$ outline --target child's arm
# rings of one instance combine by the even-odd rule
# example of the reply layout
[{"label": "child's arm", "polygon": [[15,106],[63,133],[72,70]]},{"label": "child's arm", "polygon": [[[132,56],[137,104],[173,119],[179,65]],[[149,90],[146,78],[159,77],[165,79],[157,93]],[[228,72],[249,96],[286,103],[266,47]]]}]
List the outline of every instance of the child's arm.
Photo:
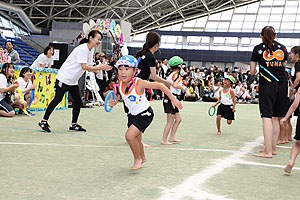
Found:
[{"label": "child's arm", "polygon": [[117,94],[115,100],[111,99],[109,102],[109,106],[115,106],[118,102],[120,100],[120,96],[121,95]]},{"label": "child's arm", "polygon": [[280,123],[282,126],[291,115],[298,107],[300,100],[300,87],[297,92],[298,96],[297,94],[296,97],[293,103],[290,107],[284,118],[280,120]]},{"label": "child's arm", "polygon": [[160,89],[163,93],[167,95],[171,101],[173,105],[180,109],[182,109],[182,105],[174,96],[170,91],[164,84],[157,82],[151,82],[144,80],[142,80],[140,79],[136,87],[137,87],[138,92],[141,93],[143,92],[145,88],[154,89]]},{"label": "child's arm", "polygon": [[233,104],[232,111],[235,112],[236,111],[235,108],[236,104],[237,100],[236,102],[236,97],[234,92],[231,88],[230,93],[231,95],[233,100]]},{"label": "child's arm", "polygon": [[296,78],[294,82],[291,86],[290,88],[291,90],[295,89],[298,84],[299,84],[300,80],[300,73],[297,72],[296,74]]},{"label": "child's arm", "polygon": [[219,96],[218,101],[212,106],[214,107],[218,105],[220,103],[221,99],[221,92],[222,90],[219,91]]}]

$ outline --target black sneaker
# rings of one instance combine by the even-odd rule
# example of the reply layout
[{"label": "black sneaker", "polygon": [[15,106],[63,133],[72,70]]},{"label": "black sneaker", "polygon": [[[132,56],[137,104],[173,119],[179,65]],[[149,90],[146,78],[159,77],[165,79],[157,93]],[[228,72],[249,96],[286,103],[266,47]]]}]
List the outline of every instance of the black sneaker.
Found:
[{"label": "black sneaker", "polygon": [[43,130],[46,132],[50,132],[52,131],[48,128],[50,127],[47,121],[43,121],[41,120],[38,124],[42,129]]},{"label": "black sneaker", "polygon": [[81,126],[78,124],[73,124],[75,125],[71,125],[69,128],[70,131],[79,131],[86,132],[86,129],[85,129]]}]

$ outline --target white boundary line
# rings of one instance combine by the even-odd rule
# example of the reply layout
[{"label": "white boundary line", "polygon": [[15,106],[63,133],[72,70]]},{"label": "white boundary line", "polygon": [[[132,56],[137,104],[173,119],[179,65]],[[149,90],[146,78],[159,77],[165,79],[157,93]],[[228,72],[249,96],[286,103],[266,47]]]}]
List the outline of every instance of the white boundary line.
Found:
[{"label": "white boundary line", "polygon": [[[246,161],[242,161],[238,164],[253,165],[260,166],[273,167],[280,168],[284,168],[286,167],[282,165],[268,164],[264,163],[252,162]],[[300,170],[300,168],[296,167],[293,167],[293,170]]]},{"label": "white boundary line", "polygon": [[[199,173],[193,175],[188,178],[182,183],[170,189],[163,190],[163,196],[158,199],[161,200],[177,200],[181,199],[185,197],[191,197],[195,199],[215,199],[210,196],[210,194],[203,190],[203,184],[208,180],[217,174],[221,173],[227,168],[229,168],[241,162],[241,159],[254,149],[255,147],[260,146],[263,141],[263,137],[262,136],[258,138],[253,142],[247,142],[239,151],[235,152],[231,155],[221,159],[218,159],[215,164],[207,167]],[[220,196],[216,196],[216,199],[226,199],[225,197]]]}]

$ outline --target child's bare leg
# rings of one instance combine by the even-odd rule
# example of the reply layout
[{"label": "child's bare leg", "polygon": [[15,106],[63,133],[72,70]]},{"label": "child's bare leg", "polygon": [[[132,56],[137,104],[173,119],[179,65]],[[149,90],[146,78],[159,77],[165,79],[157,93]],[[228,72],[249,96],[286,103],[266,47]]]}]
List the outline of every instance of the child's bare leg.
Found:
[{"label": "child's bare leg", "polygon": [[174,142],[178,143],[181,142],[181,141],[175,138],[175,135],[179,126],[180,122],[181,124],[182,118],[180,114],[181,113],[176,113],[175,116],[175,122],[173,124],[170,137],[169,140],[169,142]]},{"label": "child's bare leg", "polygon": [[3,110],[0,110],[0,116],[9,117],[11,117],[15,115],[15,111],[13,110],[9,112],[8,113]]},{"label": "child's bare leg", "polygon": [[30,93],[26,94],[25,97],[27,104],[28,106],[30,101],[31,95],[31,90]]},{"label": "child's bare leg", "polygon": [[217,115],[216,123],[218,132],[217,131],[217,135],[220,135],[221,133],[220,129],[221,123],[220,124],[221,119],[221,115]]},{"label": "child's bare leg", "polygon": [[128,143],[134,156],[134,163],[132,167],[130,167],[134,170],[141,168],[142,161],[140,149],[141,149],[140,146],[141,141],[138,140],[138,136],[142,133],[133,125],[131,125],[126,132],[125,136]]},{"label": "child's bare leg", "polygon": [[232,124],[232,120],[227,120],[227,124],[230,125]]},{"label": "child's bare leg", "polygon": [[[280,125],[280,130],[278,138],[277,144],[284,144],[285,142],[285,137],[284,139],[285,133],[286,129],[285,131],[285,125]],[[281,119],[283,118],[278,118]]]},{"label": "child's bare leg", "polygon": [[139,142],[140,152],[140,156],[142,160],[142,163],[145,163],[146,161],[146,159],[144,151],[144,145],[142,141],[142,132],[141,134],[137,136],[137,138]]},{"label": "child's bare leg", "polygon": [[295,163],[295,161],[300,151],[300,140],[297,140],[293,145],[290,156],[290,160],[288,164],[284,169],[285,172],[287,173],[291,173],[293,167]]},{"label": "child's bare leg", "polygon": [[291,121],[290,117],[287,121],[287,125],[286,123],[287,129],[287,133],[288,141],[292,141],[292,128]]},{"label": "child's bare leg", "polygon": [[272,154],[275,155],[277,154],[276,150],[278,138],[280,130],[280,126],[279,119],[278,117],[272,117],[273,132],[272,143]]},{"label": "child's bare leg", "polygon": [[163,135],[162,139],[161,144],[173,144],[167,141],[168,135],[172,126],[174,122],[175,116],[174,114],[167,114],[167,121],[166,126],[165,126]]},{"label": "child's bare leg", "polygon": [[251,154],[254,156],[268,158],[272,158],[272,143],[273,129],[272,120],[271,118],[267,118],[263,117],[262,119],[263,125],[264,143],[265,146],[264,151],[261,152],[257,154]]}]

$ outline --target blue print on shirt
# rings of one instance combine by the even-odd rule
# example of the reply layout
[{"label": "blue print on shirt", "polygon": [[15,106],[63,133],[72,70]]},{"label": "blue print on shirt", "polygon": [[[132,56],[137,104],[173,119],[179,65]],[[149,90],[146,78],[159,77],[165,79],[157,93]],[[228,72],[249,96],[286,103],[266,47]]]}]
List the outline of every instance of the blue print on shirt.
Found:
[{"label": "blue print on shirt", "polygon": [[136,101],[136,97],[134,95],[130,95],[129,97],[128,95],[128,98],[131,102],[135,102]]}]

